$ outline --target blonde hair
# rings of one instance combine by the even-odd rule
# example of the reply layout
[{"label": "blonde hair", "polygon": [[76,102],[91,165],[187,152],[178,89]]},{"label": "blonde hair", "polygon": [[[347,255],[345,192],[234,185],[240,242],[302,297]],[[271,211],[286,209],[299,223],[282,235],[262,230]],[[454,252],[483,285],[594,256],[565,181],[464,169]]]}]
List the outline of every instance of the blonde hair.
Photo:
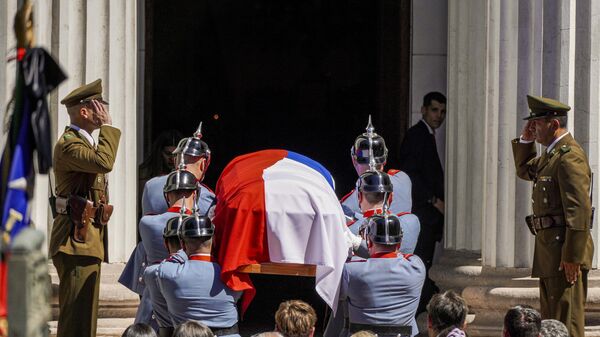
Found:
[{"label": "blonde hair", "polygon": [[365,330],[361,330],[351,335],[351,337],[377,337],[377,334],[376,334],[371,331]]},{"label": "blonde hair", "polygon": [[306,337],[310,335],[314,328],[317,320],[317,317],[314,309],[307,303],[300,300],[289,300],[281,303],[275,315],[276,329],[286,337]]}]

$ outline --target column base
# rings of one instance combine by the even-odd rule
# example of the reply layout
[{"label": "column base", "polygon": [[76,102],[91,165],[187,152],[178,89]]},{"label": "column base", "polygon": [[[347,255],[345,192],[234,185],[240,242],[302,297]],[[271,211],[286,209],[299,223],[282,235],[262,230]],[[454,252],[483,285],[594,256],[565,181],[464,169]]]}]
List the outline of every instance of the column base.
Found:
[{"label": "column base", "polygon": [[[464,251],[445,250],[440,259],[430,270],[430,276],[442,290],[454,290],[462,296],[468,303],[470,312],[474,317],[469,323],[467,329],[469,336],[474,337],[501,336],[504,315],[509,308],[518,304],[524,304],[529,305],[539,310],[539,294],[538,279],[530,277],[531,268],[510,268],[502,267],[494,268],[481,266],[481,258],[479,253]],[[586,305],[586,336],[600,337],[600,270],[591,270],[588,277],[588,293]]]}]

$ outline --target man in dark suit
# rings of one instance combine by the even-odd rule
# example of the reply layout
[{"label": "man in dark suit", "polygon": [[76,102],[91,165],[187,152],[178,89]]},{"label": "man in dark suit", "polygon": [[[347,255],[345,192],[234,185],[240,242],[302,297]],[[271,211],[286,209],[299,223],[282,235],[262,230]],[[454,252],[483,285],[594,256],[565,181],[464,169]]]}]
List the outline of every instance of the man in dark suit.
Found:
[{"label": "man in dark suit", "polygon": [[[436,242],[442,240],[444,220],[444,174],[436,146],[435,130],[439,128],[444,121],[446,114],[446,97],[438,92],[430,92],[424,96],[423,105],[421,109],[422,119],[408,130],[402,143],[399,157],[401,170],[408,174],[412,183],[412,211],[419,219],[421,228],[415,252],[423,261],[428,272],[432,264]],[[425,283],[418,313],[425,311],[425,306],[437,288],[428,276]]]}]

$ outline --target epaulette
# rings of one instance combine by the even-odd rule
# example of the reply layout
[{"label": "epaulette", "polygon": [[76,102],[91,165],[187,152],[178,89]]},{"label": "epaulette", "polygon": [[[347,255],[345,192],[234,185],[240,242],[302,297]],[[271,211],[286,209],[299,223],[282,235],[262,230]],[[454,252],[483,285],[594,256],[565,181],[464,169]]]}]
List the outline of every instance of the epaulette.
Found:
[{"label": "epaulette", "polygon": [[403,254],[403,256],[406,260],[410,261],[410,257],[411,257],[415,254]]},{"label": "epaulette", "polygon": [[364,259],[359,259],[361,260],[352,260],[345,262],[348,263],[356,263],[365,262],[368,260]]},{"label": "epaulette", "polygon": [[570,146],[565,144],[566,145],[562,145],[560,148],[561,153],[563,154],[567,153],[571,151],[571,147]]},{"label": "epaulette", "polygon": [[352,189],[350,192],[340,199],[340,200],[341,203],[345,202],[345,201],[348,197],[354,193],[355,189]]},{"label": "epaulette", "polygon": [[410,212],[399,212],[401,213],[397,213],[396,216],[399,217],[410,214],[413,214]]},{"label": "epaulette", "polygon": [[164,261],[173,263],[184,264],[185,262],[185,261],[182,257],[177,254],[174,254],[170,256]]},{"label": "epaulette", "polygon": [[387,173],[388,175],[393,176],[400,172],[401,172],[401,170],[395,169],[389,169]]},{"label": "epaulette", "polygon": [[357,222],[357,219],[355,219],[355,220],[349,223],[347,223],[347,227],[351,227],[353,225]]}]

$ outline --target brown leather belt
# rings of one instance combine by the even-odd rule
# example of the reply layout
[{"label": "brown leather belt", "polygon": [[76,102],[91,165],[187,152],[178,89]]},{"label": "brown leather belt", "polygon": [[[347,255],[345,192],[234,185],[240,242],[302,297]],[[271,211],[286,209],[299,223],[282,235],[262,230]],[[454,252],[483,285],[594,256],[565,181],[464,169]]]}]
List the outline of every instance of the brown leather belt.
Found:
[{"label": "brown leather belt", "polygon": [[[58,196],[56,198],[56,210],[58,214],[67,215],[69,215],[69,210],[68,201],[68,197],[64,197]],[[94,214],[96,214],[98,209],[98,207],[93,207],[91,208]],[[59,204],[64,206],[60,207],[59,208]]]},{"label": "brown leather belt", "polygon": [[537,232],[538,231],[554,227],[566,227],[566,222],[563,215],[558,216],[550,216],[534,217],[532,220],[533,226]]}]

